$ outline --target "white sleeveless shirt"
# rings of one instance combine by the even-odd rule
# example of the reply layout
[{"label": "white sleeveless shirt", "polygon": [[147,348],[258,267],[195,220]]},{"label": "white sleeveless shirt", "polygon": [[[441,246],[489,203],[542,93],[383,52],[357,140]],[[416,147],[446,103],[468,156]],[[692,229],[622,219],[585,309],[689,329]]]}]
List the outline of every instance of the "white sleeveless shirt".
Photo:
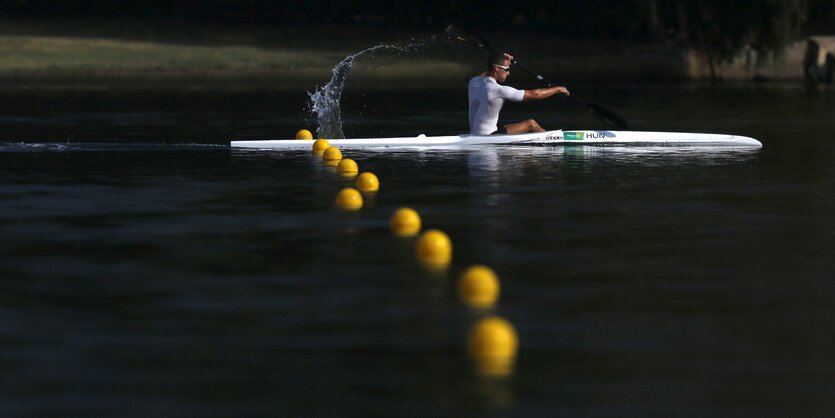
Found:
[{"label": "white sleeveless shirt", "polygon": [[520,90],[507,86],[499,85],[493,77],[477,76],[471,79],[468,84],[469,114],[469,119],[470,133],[480,135],[489,135],[496,131],[500,112],[505,100],[518,101],[522,101],[524,97],[524,90]]}]

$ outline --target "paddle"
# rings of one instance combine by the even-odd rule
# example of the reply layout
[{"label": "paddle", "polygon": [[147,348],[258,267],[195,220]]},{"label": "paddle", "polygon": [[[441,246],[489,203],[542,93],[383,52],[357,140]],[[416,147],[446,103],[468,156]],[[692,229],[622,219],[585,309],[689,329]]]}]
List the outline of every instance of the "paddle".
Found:
[{"label": "paddle", "polygon": [[[594,115],[598,119],[620,130],[627,129],[628,125],[627,121],[613,112],[599,105],[582,101],[571,95],[567,95],[572,101],[589,109]],[[460,40],[486,49],[495,54],[499,53],[490,46],[488,42],[479,36],[470,33],[454,25],[450,25],[445,29],[448,34]],[[536,73],[522,65],[518,61],[514,59],[512,64],[535,77],[538,81],[546,83],[549,87],[555,85],[547,80],[541,75]]]}]

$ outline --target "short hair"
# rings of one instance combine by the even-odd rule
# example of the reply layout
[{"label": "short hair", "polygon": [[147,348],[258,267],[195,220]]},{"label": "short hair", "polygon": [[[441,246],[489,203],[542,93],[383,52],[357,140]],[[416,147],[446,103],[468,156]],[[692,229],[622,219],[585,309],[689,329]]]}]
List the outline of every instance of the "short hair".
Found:
[{"label": "short hair", "polygon": [[492,68],[493,65],[503,65],[503,63],[507,58],[505,54],[501,53],[495,53],[490,55],[487,59],[487,66],[488,70]]}]

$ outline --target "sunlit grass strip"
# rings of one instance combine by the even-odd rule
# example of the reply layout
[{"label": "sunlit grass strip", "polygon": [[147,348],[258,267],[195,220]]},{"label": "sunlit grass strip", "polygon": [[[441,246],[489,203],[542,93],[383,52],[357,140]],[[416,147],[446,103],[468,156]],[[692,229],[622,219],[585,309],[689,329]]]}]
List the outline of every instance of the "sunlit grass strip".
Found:
[{"label": "sunlit grass strip", "polygon": [[[0,75],[27,75],[64,77],[69,76],[129,76],[143,78],[153,78],[159,76],[201,74],[223,75],[272,74],[276,77],[289,79],[329,74],[334,64],[343,59],[347,52],[339,50],[269,48],[249,46],[219,46],[189,45],[112,39],[6,35],[0,37]],[[352,76],[358,79],[395,79],[406,77],[436,79],[463,75],[471,68],[456,63],[405,55],[375,57],[371,63],[359,63]]]},{"label": "sunlit grass strip", "polygon": [[256,69],[283,69],[290,70],[302,68],[330,67],[343,57],[341,53],[309,50],[291,50],[275,48],[262,48],[247,46],[199,46],[167,44],[150,42],[101,39],[25,36],[0,36],[0,53],[4,57],[0,62],[0,71],[9,72],[42,71],[89,71],[93,72],[108,71],[142,71],[165,70],[244,71]]}]

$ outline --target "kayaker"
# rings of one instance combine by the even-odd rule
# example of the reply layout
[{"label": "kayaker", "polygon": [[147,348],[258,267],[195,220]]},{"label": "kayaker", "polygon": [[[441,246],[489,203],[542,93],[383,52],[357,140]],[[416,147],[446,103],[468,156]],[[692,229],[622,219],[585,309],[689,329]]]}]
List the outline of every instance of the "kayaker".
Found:
[{"label": "kayaker", "polygon": [[506,80],[510,73],[513,57],[507,53],[490,55],[487,60],[487,70],[470,80],[468,84],[469,116],[470,133],[479,135],[502,134],[516,134],[530,132],[541,132],[545,130],[533,119],[507,124],[498,129],[498,121],[500,112],[505,100],[517,101],[538,100],[545,99],[557,94],[569,95],[567,88],[560,86],[528,90],[521,90],[508,86],[499,85]]}]

